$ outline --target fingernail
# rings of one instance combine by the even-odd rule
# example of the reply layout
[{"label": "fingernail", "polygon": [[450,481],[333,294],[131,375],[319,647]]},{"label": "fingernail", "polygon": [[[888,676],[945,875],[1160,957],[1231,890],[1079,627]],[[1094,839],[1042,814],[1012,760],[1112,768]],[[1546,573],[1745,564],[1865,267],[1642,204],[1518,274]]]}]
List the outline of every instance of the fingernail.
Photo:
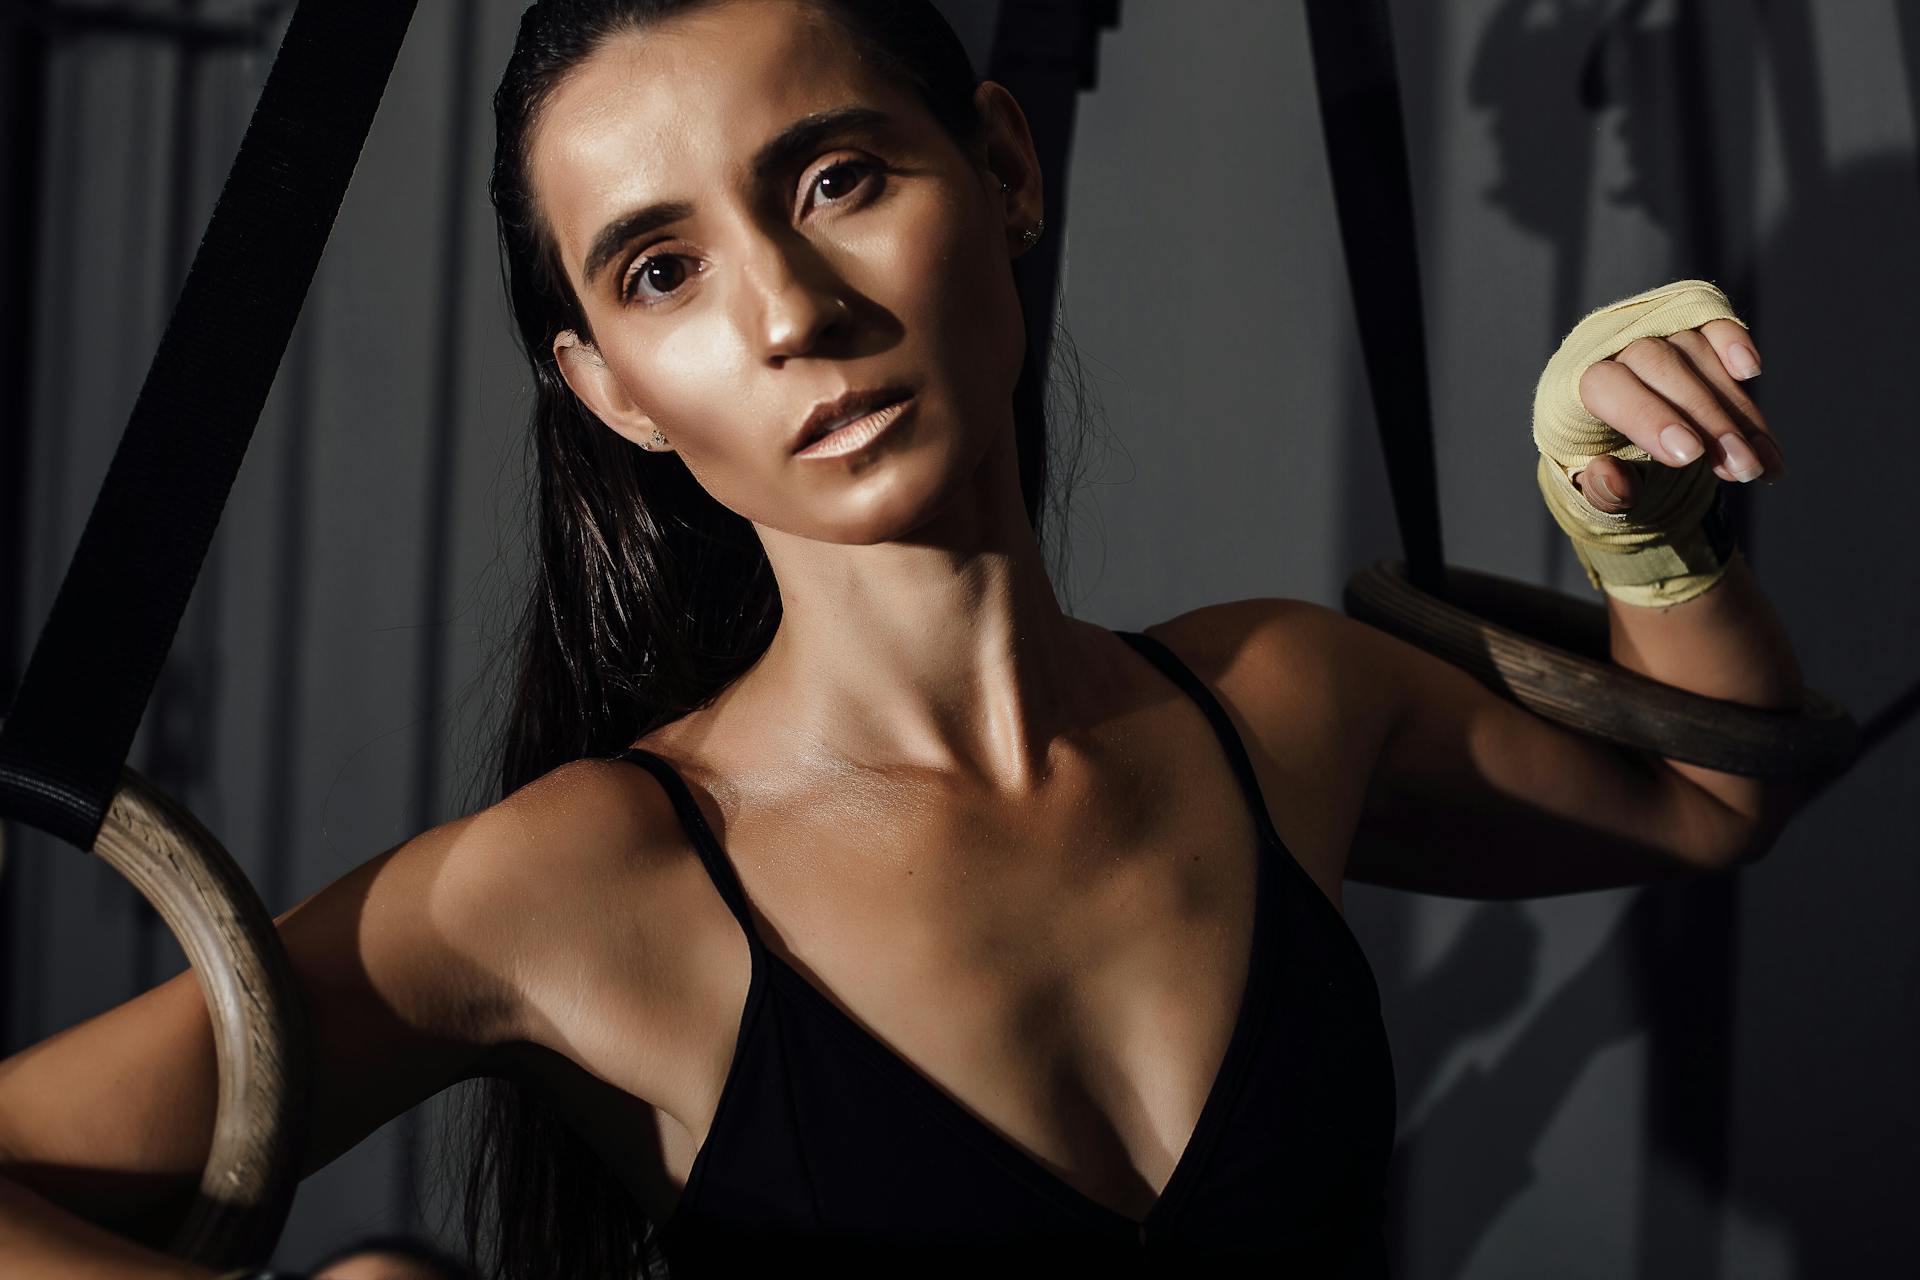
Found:
[{"label": "fingernail", "polygon": [[1735,377],[1742,380],[1748,379],[1760,375],[1761,369],[1755,353],[1744,344],[1734,343],[1728,347],[1728,362]]},{"label": "fingernail", "polygon": [[1667,427],[1661,432],[1660,439],[1663,446],[1672,458],[1681,463],[1690,462],[1700,454],[1700,447],[1692,432],[1680,425],[1675,424]]},{"label": "fingernail", "polygon": [[1735,480],[1746,484],[1764,473],[1764,466],[1749,445],[1737,434],[1729,432],[1718,439],[1724,454],[1724,462]]}]

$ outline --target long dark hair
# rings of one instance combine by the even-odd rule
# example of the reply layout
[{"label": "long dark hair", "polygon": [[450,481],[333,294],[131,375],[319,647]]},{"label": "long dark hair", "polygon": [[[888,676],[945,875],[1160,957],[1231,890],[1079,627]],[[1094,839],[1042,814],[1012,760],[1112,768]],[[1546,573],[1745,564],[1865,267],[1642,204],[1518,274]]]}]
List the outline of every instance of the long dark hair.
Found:
[{"label": "long dark hair", "polygon": [[[597,420],[568,389],[551,350],[555,335],[570,328],[591,342],[590,328],[532,198],[525,151],[531,128],[561,80],[611,36],[642,29],[709,0],[540,0],[527,9],[495,97],[496,149],[490,185],[510,306],[534,379],[529,443],[535,488],[532,588],[512,641],[509,708],[493,745],[502,797],[569,760],[611,753],[711,700],[763,652],[780,620],[780,603],[767,558],[749,523],[707,495],[675,453],[644,453]],[[536,1090],[512,1080],[490,1079],[475,1084],[466,1118],[474,1144],[462,1206],[477,1269],[510,1280],[538,1277],[622,1277],[657,1268],[650,1223],[593,1151]],[[979,82],[962,43],[930,0],[811,0],[837,19],[867,61],[911,87],[946,132],[963,148],[979,138],[982,125],[972,99]],[[1023,499],[1037,539],[1064,497],[1049,502],[1049,475],[1078,456],[1051,447],[1039,337],[1028,323],[1028,357],[1014,391],[1014,412]],[[1077,373],[1071,380],[1077,420],[1084,414],[1084,386]],[[1065,541],[1054,549],[1064,571]]]}]

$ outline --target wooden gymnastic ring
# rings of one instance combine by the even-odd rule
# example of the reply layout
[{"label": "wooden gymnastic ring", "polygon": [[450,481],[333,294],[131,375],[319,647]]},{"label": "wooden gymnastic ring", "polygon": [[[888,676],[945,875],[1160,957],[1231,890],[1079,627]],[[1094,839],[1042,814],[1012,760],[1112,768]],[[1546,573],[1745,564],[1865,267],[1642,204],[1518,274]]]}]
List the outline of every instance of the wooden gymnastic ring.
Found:
[{"label": "wooden gymnastic ring", "polygon": [[297,1182],[299,1121],[307,1099],[308,1059],[303,1006],[275,926],[251,884],[221,844],[193,815],[132,768],[126,768],[92,850],[135,886],[166,922],[197,974],[213,1026],[219,1072],[218,1104],[212,1143],[196,1198],[168,1246],[174,1254],[215,1268],[264,1263],[279,1235]]},{"label": "wooden gymnastic ring", "polygon": [[1444,601],[1413,585],[1401,560],[1381,560],[1352,574],[1342,600],[1348,614],[1429,651],[1472,674],[1488,687],[1535,713],[1580,732],[1635,749],[1729,773],[1762,778],[1822,777],[1843,771],[1857,750],[1857,727],[1845,709],[1809,689],[1801,712],[1770,710],[1687,692],[1609,662],[1607,607],[1515,580],[1447,565]]}]

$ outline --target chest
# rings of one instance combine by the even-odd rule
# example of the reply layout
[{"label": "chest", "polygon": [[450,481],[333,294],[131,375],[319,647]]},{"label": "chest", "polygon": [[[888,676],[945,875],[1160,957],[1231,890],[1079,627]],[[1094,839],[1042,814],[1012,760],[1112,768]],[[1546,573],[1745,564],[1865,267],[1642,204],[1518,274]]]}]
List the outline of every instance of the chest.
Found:
[{"label": "chest", "polygon": [[[1130,1218],[1145,1217],[1171,1182],[1211,1096],[1239,1020],[1252,952],[1259,859],[1295,856],[1261,840],[1256,817],[1212,737],[1176,724],[1157,740],[1155,772],[1131,774],[1122,766],[1044,810],[944,803],[907,791],[845,787],[801,805],[702,804],[738,875],[758,934],[792,993],[874,1049],[898,1084],[928,1091],[1080,1197]],[[575,1059],[642,1105],[598,1111],[607,1156],[657,1219],[668,1214],[714,1127],[736,1058],[753,969],[747,939],[712,889],[692,883],[679,910],[707,917],[699,962],[688,964],[683,1014],[663,1036],[661,1019],[631,1006],[631,965],[611,962],[589,985],[598,1032],[575,1041]],[[1294,803],[1269,810],[1285,844],[1314,852],[1337,844],[1351,801],[1337,794],[1320,810]],[[1265,796],[1328,795],[1283,756],[1256,746],[1255,767]],[[619,1047],[644,1034],[664,1048],[644,1069]],[[1294,867],[1295,887],[1313,887]]]}]

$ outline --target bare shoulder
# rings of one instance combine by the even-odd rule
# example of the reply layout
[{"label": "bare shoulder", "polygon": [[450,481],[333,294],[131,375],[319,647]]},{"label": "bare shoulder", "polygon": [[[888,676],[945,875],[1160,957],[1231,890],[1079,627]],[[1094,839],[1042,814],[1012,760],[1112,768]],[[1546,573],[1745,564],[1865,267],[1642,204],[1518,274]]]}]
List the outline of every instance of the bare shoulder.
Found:
[{"label": "bare shoulder", "polygon": [[504,862],[491,896],[501,903],[501,945],[509,948],[519,1008],[515,1031],[498,1061],[512,1075],[531,1063],[532,1074],[549,1087],[577,1094],[597,1081],[676,1115],[699,1112],[711,1062],[736,1019],[750,964],[744,937],[705,871],[663,785],[650,771],[626,760],[589,758],[570,762],[503,800],[496,820],[516,831],[486,856]]},{"label": "bare shoulder", "polygon": [[629,764],[588,758],[562,764],[490,805],[427,830],[362,865],[284,915],[280,927],[291,954],[315,958],[307,973],[309,985],[325,988],[319,1002],[347,1012],[377,1005],[410,1042],[449,1047],[458,1074],[491,1074],[519,1043],[536,1038],[567,972],[590,960],[609,898],[623,892],[635,906],[624,926],[633,937],[645,938],[653,920],[672,917],[674,909],[646,910],[650,887],[684,850],[670,802],[649,776]]},{"label": "bare shoulder", "polygon": [[1379,632],[1315,602],[1281,597],[1257,597],[1200,606],[1145,629],[1169,647],[1218,695],[1248,748],[1276,827],[1294,854],[1335,901],[1368,782],[1392,723],[1391,681],[1381,679]]},{"label": "bare shoulder", "polygon": [[590,889],[596,877],[611,873],[641,874],[674,861],[686,850],[678,820],[666,792],[649,771],[622,760],[588,757],[568,762],[524,785],[479,815],[491,827],[492,839],[484,859],[512,883],[513,893],[564,894],[575,889]]},{"label": "bare shoulder", "polygon": [[[421,939],[432,938],[440,961],[431,966],[433,977],[397,992],[421,1002],[416,1021],[429,1030],[483,1044],[513,1039],[522,1033],[522,995],[551,931],[563,928],[566,918],[627,853],[643,857],[669,834],[672,815],[663,798],[656,804],[612,763],[588,759],[564,764],[484,808],[429,829],[350,874],[340,885],[357,882],[362,960],[372,972],[383,969],[381,950],[390,947],[420,956]],[[306,926],[308,915],[331,916],[329,899],[341,896],[332,887],[290,911],[283,926],[293,941]]]},{"label": "bare shoulder", "polygon": [[1382,686],[1380,632],[1327,607],[1310,601],[1279,597],[1258,597],[1201,606],[1146,629],[1170,646],[1204,679],[1247,706],[1240,708],[1265,723],[1270,712],[1313,713],[1316,725],[1331,717],[1345,723],[1347,736],[1364,736],[1370,728],[1382,728],[1392,705]]},{"label": "bare shoulder", "polygon": [[520,789],[496,806],[492,819],[500,833],[485,857],[497,882],[488,892],[502,907],[501,918],[517,951],[518,987],[529,995],[528,1024],[519,1029],[526,1039],[542,1039],[554,1003],[565,1003],[551,988],[572,982],[584,968],[609,963],[641,966],[635,974],[655,995],[668,996],[685,970],[684,958],[701,953],[705,934],[732,923],[700,864],[665,788],[649,770],[623,760],[590,758],[569,762]]},{"label": "bare shoulder", "polygon": [[1252,673],[1280,658],[1336,653],[1349,628],[1360,626],[1343,614],[1311,601],[1282,597],[1255,597],[1202,605],[1147,628],[1147,632],[1171,644],[1184,646],[1182,657],[1214,663],[1221,674],[1240,666]]}]

